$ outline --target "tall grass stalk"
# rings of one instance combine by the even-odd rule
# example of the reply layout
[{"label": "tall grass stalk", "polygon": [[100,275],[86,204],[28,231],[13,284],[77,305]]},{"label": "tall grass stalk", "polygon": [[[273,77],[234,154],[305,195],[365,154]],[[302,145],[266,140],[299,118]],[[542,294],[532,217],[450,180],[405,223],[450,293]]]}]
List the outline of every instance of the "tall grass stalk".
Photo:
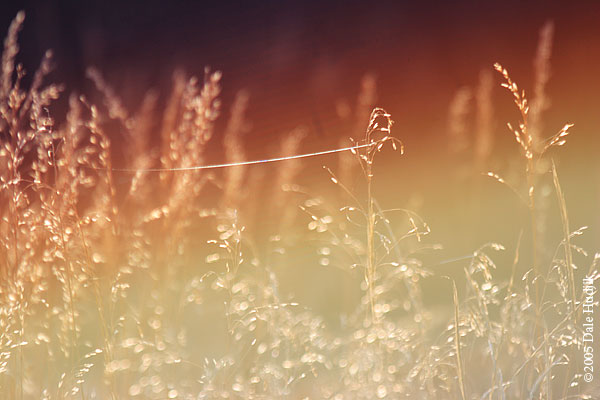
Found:
[{"label": "tall grass stalk", "polygon": [[454,339],[456,359],[457,373],[459,384],[460,391],[462,400],[466,400],[466,393],[464,379],[463,367],[463,363],[461,354],[460,335],[459,329],[460,325],[459,316],[459,303],[456,285],[454,281],[452,281],[453,293],[454,317]]},{"label": "tall grass stalk", "polygon": [[565,262],[565,266],[569,282],[568,283],[571,295],[571,309],[575,322],[577,322],[576,299],[573,257],[572,251],[571,236],[565,198],[560,184],[554,162],[552,162],[552,174],[559,207],[563,231],[563,241],[562,245],[564,250]]},{"label": "tall grass stalk", "polygon": [[[364,143],[370,147],[365,147],[363,151],[357,152],[359,160],[366,182],[366,196],[367,206],[365,211],[366,225],[367,260],[365,272],[365,281],[367,285],[368,297],[370,306],[371,320],[375,325],[379,320],[378,316],[375,310],[376,298],[374,287],[376,276],[377,262],[375,238],[376,220],[378,215],[375,210],[373,191],[373,164],[375,156],[382,148],[386,141],[391,141],[393,148],[396,149],[399,142],[402,150],[402,144],[395,138],[391,136],[391,130],[393,123],[390,115],[384,110],[380,108],[375,108],[371,114],[365,136]],[[383,135],[381,138],[376,138],[374,133],[379,133]]]},{"label": "tall grass stalk", "polygon": [[[507,70],[497,63],[494,66],[496,70],[502,74],[505,81],[502,85],[510,91],[520,113],[521,121],[516,129],[509,122],[508,126],[515,136],[516,141],[522,147],[526,163],[525,172],[527,188],[528,207],[530,216],[530,222],[532,239],[533,263],[533,271],[535,278],[541,273],[538,261],[538,249],[535,199],[536,191],[536,163],[539,155],[535,148],[536,144],[530,132],[528,121],[529,110],[529,106],[524,90],[520,90],[516,83],[512,81]],[[536,279],[535,286],[535,305],[539,318],[540,304],[540,293],[539,286]]]}]

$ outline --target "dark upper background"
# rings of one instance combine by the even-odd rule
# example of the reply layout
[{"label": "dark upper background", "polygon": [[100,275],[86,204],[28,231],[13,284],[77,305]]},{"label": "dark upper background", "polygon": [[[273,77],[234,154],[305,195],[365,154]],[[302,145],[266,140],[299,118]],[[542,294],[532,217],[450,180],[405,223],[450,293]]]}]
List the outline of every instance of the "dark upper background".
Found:
[{"label": "dark upper background", "polygon": [[[576,124],[567,146],[562,150],[560,168],[574,227],[597,224],[600,220],[599,196],[600,64],[600,2],[461,1],[457,2],[354,2],[228,2],[156,1],[31,1],[0,4],[0,30],[4,33],[19,8],[27,12],[22,34],[20,59],[31,72],[47,48],[54,48],[57,68],[51,79],[66,84],[67,91],[91,91],[83,75],[87,66],[97,66],[130,107],[136,107],[146,90],[153,87],[167,94],[173,69],[180,67],[193,74],[201,75],[205,65],[222,71],[225,109],[238,89],[248,89],[252,98],[249,113],[253,128],[249,139],[250,154],[263,158],[273,139],[301,124],[309,127],[311,137],[304,149],[318,151],[337,143],[329,139],[336,131],[335,103],[343,98],[354,105],[363,74],[370,72],[377,77],[378,104],[390,111],[397,123],[395,132],[407,145],[407,155],[398,161],[384,161],[380,181],[398,182],[397,188],[388,186],[390,201],[404,201],[409,193],[420,193],[424,200],[423,214],[431,222],[440,242],[453,235],[471,235],[460,225],[466,210],[447,202],[448,169],[436,161],[444,154],[448,105],[459,86],[476,86],[480,70],[498,61],[510,69],[513,78],[528,90],[532,82],[532,64],[540,28],[549,18],[555,21],[555,37],[552,56],[552,77],[547,90],[553,105],[544,118],[550,135],[568,121]],[[483,186],[490,197],[485,223],[499,226],[488,235],[513,243],[518,227],[510,218],[509,195],[491,184]],[[518,119],[509,95],[498,88],[494,93],[497,146],[510,158],[519,153],[503,124]],[[488,239],[477,228],[465,249]],[[587,237],[589,244],[598,249],[599,236],[597,230]],[[448,218],[448,205],[455,210]],[[472,221],[482,217],[470,215]]]}]

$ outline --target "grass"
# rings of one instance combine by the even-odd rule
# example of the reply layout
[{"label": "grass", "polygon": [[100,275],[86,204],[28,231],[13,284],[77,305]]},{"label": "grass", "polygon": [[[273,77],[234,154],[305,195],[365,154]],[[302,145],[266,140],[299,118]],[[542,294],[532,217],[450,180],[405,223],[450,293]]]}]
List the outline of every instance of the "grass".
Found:
[{"label": "grass", "polygon": [[[493,171],[487,174],[510,189],[528,206],[530,247],[517,240],[513,264],[496,266],[495,253],[506,249],[499,243],[486,243],[460,262],[465,275],[451,276],[452,290],[442,307],[425,302],[424,283],[449,278],[420,261],[414,250],[427,243],[428,225],[415,213],[403,208],[383,209],[376,199],[375,157],[385,146],[403,151],[403,144],[393,135],[391,114],[372,105],[374,82],[366,77],[357,112],[359,124],[365,138],[353,140],[352,159],[340,152],[339,174],[326,168],[345,205],[340,208],[324,196],[313,196],[294,182],[302,172],[301,147],[307,132],[298,128],[281,141],[276,157],[289,159],[273,166],[273,178],[249,167],[242,139],[247,130],[246,111],[251,98],[243,91],[235,99],[224,134],[225,163],[237,165],[219,171],[195,168],[206,164],[207,147],[216,132],[215,123],[223,111],[219,99],[221,74],[206,69],[203,80],[177,72],[159,125],[152,121],[158,115],[156,94],[149,93],[136,113],[128,111],[98,70],[90,69],[88,75],[101,95],[96,103],[84,96],[70,95],[64,123],[58,124],[48,110],[60,96],[67,96],[60,85],[43,83],[51,68],[51,52],[46,53],[28,88],[23,87],[24,70],[17,63],[19,34],[25,14],[17,14],[4,43],[0,81],[0,397],[8,399],[175,398],[460,398],[464,399],[549,398],[594,398],[594,388],[582,382],[581,295],[576,284],[585,276],[597,276],[598,254],[586,269],[574,263],[590,257],[574,243],[586,228],[571,231],[565,198],[554,162],[550,162],[549,149],[565,144],[571,123],[544,141],[540,128],[552,30],[551,24],[543,28],[538,54],[534,127],[527,97],[501,65],[495,65],[517,105],[521,120],[517,126],[509,125],[521,150],[524,167],[520,182],[509,182]],[[319,264],[357,284],[347,293],[340,289],[336,294],[355,310],[340,317],[341,328],[332,328],[316,310],[293,298],[283,289],[277,260],[292,260],[299,244],[319,255]],[[544,236],[541,230],[538,188],[550,175],[558,201],[563,237],[547,267],[538,256]],[[478,112],[475,164],[482,169],[491,153],[491,77],[485,73],[476,97]],[[125,143],[125,169],[113,168],[114,138]],[[456,118],[463,118],[470,94],[464,91],[453,107]],[[463,140],[464,125],[457,121],[451,129],[453,140]],[[362,183],[347,182],[360,167]],[[157,130],[160,141],[156,149],[149,145]],[[206,200],[215,191],[217,202]],[[266,191],[263,182],[275,184]],[[459,142],[454,151],[466,148]],[[531,256],[531,265],[521,259]]]}]

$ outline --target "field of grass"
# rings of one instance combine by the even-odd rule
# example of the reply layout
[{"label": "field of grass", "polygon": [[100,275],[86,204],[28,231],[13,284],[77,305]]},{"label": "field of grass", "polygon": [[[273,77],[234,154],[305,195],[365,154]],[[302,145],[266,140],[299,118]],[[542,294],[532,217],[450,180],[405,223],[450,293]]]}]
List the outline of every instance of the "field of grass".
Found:
[{"label": "field of grass", "polygon": [[[465,134],[465,115],[471,93],[459,92],[450,106],[449,153],[474,149],[470,168],[513,195],[523,216],[521,233],[511,244],[483,242],[467,255],[431,264],[422,260],[438,247],[426,217],[402,205],[387,207],[378,202],[378,188],[399,185],[377,169],[379,156],[401,157],[412,150],[402,144],[402,128],[385,109],[370,106],[371,79],[365,77],[356,113],[356,126],[334,146],[307,153],[303,147],[307,132],[299,127],[274,145],[275,154],[256,163],[248,157],[244,144],[250,98],[243,90],[226,110],[220,102],[222,73],[208,69],[198,78],[175,72],[170,94],[165,100],[148,93],[137,110],[131,112],[99,70],[90,68],[87,74],[94,87],[94,93],[67,93],[61,85],[47,82],[53,64],[51,51],[43,56],[39,69],[29,77],[19,63],[18,33],[24,25],[24,14],[19,12],[8,30],[2,53],[0,85],[0,399],[302,399],[551,399],[600,398],[600,386],[583,378],[591,356],[584,338],[586,306],[596,301],[586,288],[597,284],[600,253],[577,246],[587,227],[572,226],[560,171],[561,146],[567,143],[574,120],[557,127],[543,126],[553,25],[543,26],[536,56],[534,89],[525,93],[502,65],[496,64],[483,73],[476,96],[478,134],[473,137]],[[514,136],[509,174],[488,169],[490,154],[495,151],[490,137],[491,87],[500,86],[516,105],[506,135]],[[313,172],[324,192],[301,185],[305,161],[318,159],[325,168]],[[223,118],[222,160],[212,165],[208,152]],[[560,221],[560,239],[548,231],[548,219]],[[66,98],[64,116],[52,105]],[[452,263],[454,269],[437,268]]]}]

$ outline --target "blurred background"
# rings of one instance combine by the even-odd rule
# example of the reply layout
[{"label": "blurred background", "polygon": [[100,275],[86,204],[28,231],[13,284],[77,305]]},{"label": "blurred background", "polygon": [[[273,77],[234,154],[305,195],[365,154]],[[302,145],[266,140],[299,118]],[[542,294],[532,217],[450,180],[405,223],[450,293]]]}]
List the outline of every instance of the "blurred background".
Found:
[{"label": "blurred background", "polygon": [[[241,3],[170,1],[27,1],[3,2],[0,8],[0,28],[3,33],[19,9],[27,13],[20,39],[20,59],[28,71],[34,71],[46,49],[54,49],[56,67],[50,79],[64,83],[66,92],[84,93],[94,99],[93,85],[85,76],[86,67],[96,66],[130,110],[138,109],[147,90],[157,90],[162,105],[171,91],[173,71],[180,70],[202,78],[206,66],[223,72],[222,115],[205,162],[223,162],[222,134],[236,94],[242,89],[250,95],[246,117],[250,126],[244,137],[246,157],[251,160],[276,156],[283,137],[301,126],[305,136],[297,149],[300,153],[333,149],[349,137],[360,138],[372,106],[384,107],[396,122],[392,133],[406,144],[406,155],[384,150],[375,165],[375,195],[383,208],[404,207],[416,211],[432,228],[426,243],[442,245],[442,250],[419,252],[425,267],[444,273],[462,265],[446,261],[466,255],[488,241],[500,242],[507,247],[506,260],[511,260],[520,230],[527,230],[529,222],[527,211],[510,190],[482,174],[492,169],[523,192],[521,151],[505,123],[518,124],[519,114],[493,65],[499,61],[527,94],[534,93],[534,63],[542,27],[551,20],[550,78],[544,91],[550,101],[542,116],[542,136],[550,137],[567,123],[575,123],[566,145],[549,153],[556,161],[573,229],[589,225],[589,230],[577,243],[592,252],[599,250],[600,198],[600,5],[596,2],[507,1],[497,2],[365,2],[361,1],[309,2],[262,1]],[[314,195],[329,194],[333,190],[322,165],[337,167],[337,156],[303,160],[294,181]],[[549,258],[561,239],[560,220],[550,178],[544,187],[548,210],[548,246],[544,250]],[[118,134],[113,133],[114,166],[124,165]],[[484,127],[490,139],[488,150],[478,150],[477,139]],[[272,164],[255,166],[266,185]],[[249,227],[264,219],[259,210],[245,217]],[[361,177],[356,173],[346,185],[360,193]],[[304,229],[310,220],[300,214],[295,220]],[[67,96],[56,104],[58,122]],[[298,206],[292,198],[287,206]],[[337,198],[340,207],[347,199]]]}]

